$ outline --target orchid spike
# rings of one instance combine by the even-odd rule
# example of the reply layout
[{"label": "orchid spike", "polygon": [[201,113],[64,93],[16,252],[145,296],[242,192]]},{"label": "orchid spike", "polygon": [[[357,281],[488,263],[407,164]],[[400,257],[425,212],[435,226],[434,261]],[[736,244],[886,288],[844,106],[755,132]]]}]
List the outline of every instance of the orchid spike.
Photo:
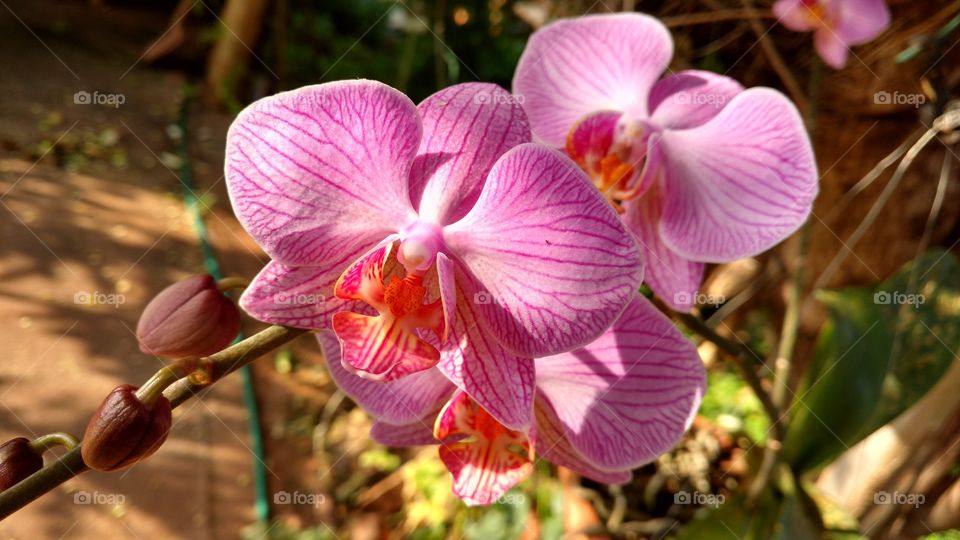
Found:
[{"label": "orchid spike", "polygon": [[846,64],[851,46],[867,43],[882,33],[890,24],[891,16],[885,0],[778,0],[773,6],[774,14],[782,24],[791,30],[799,32],[813,31],[816,51],[826,64],[835,69],[842,69]]},{"label": "orchid spike", "polygon": [[646,261],[646,283],[674,310],[688,310],[694,303],[706,263],[722,263],[757,254],[774,246],[795,231],[808,217],[818,188],[816,165],[808,135],[794,105],[781,93],[768,88],[745,89],[730,77],[689,69],[661,77],[674,52],[668,29],[651,16],[633,13],[589,16],[550,23],[533,34],[518,64],[513,86],[528,115],[535,139],[564,150],[585,170],[639,240]]},{"label": "orchid spike", "polygon": [[695,348],[670,321],[647,300],[637,295],[613,326],[597,340],[579,350],[525,362],[535,366],[536,395],[534,402],[535,419],[530,429],[516,430],[502,424],[466,393],[453,386],[438,369],[428,370],[396,382],[378,385],[351,374],[341,367],[336,339],[327,332],[318,336],[334,381],[375,419],[371,435],[382,444],[393,446],[440,444],[440,456],[454,477],[454,492],[469,505],[491,504],[530,473],[536,455],[603,483],[619,484],[629,481],[631,470],[649,462],[673,447],[691,424],[705,390],[705,371]]},{"label": "orchid spike", "polygon": [[643,275],[635,240],[574,163],[554,150],[531,143],[527,117],[508,92],[494,85],[475,83],[457,85],[438,92],[417,106],[401,93],[381,83],[361,80],[321,84],[261,99],[242,111],[228,132],[225,172],[232,204],[241,224],[272,258],[243,295],[240,305],[258,320],[302,328],[334,330],[343,347],[343,368],[368,379],[384,383],[437,367],[505,425],[522,430],[532,421],[533,375],[520,358],[563,352],[584,345],[602,333],[631,299]]}]

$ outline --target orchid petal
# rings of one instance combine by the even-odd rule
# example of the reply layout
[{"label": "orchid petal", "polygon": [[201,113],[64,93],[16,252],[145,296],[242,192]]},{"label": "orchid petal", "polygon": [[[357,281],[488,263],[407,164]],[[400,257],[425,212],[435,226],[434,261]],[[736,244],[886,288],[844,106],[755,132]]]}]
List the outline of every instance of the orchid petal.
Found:
[{"label": "orchid petal", "polygon": [[828,28],[824,28],[814,33],[814,46],[818,54],[825,63],[832,68],[838,70],[844,68],[847,62],[849,55],[849,47],[835,32]]},{"label": "orchid petal", "polygon": [[413,103],[401,93],[381,83],[370,81],[345,81],[306,87],[261,99],[242,111],[228,131],[225,174],[233,207],[243,226],[274,259],[289,265],[327,265],[331,261],[349,261],[387,234],[395,232],[416,217],[408,196],[408,175],[421,135],[420,117]]},{"label": "orchid petal", "polygon": [[333,328],[343,347],[343,364],[344,368],[362,377],[375,381],[390,382],[433,367],[439,362],[440,354],[437,349],[421,338],[411,328],[405,328],[397,318],[364,315],[350,312],[340,312],[333,315]]},{"label": "orchid petal", "polygon": [[429,418],[412,423],[401,425],[394,425],[379,421],[374,422],[371,428],[371,437],[377,442],[383,445],[393,447],[402,447],[432,445],[440,442],[433,436],[432,427],[428,422]]},{"label": "orchid petal", "polygon": [[626,227],[635,234],[646,262],[644,281],[670,308],[679,311],[688,311],[692,308],[704,274],[705,264],[688,260],[671,250],[662,240],[659,233],[660,209],[661,202],[656,189],[639,198],[628,201],[623,205],[624,212],[621,216]]},{"label": "orchid petal", "polygon": [[447,343],[441,350],[441,360],[438,367],[452,382],[467,393],[502,424],[511,429],[520,430],[526,429],[531,424],[535,379],[534,361],[511,354],[479,326],[477,308],[473,291],[478,289],[470,288],[470,277],[462,270],[457,268],[457,292],[456,312]]},{"label": "orchid petal", "polygon": [[609,327],[635,292],[642,277],[642,264],[635,240],[624,228],[617,214],[576,165],[563,155],[539,145],[527,143],[510,150],[495,165],[476,205],[465,218],[445,229],[445,239],[450,248],[465,264],[479,284],[477,310],[484,328],[511,352],[527,358],[570,350],[589,342]]},{"label": "orchid petal", "polygon": [[848,0],[841,2],[830,2],[826,7],[832,11],[831,16],[834,22],[831,29],[837,37],[848,45],[858,45],[871,41],[881,34],[889,25],[891,20],[891,15],[885,0]]},{"label": "orchid petal", "polygon": [[455,280],[455,263],[443,253],[438,253],[436,259],[437,282],[441,303],[443,308],[444,326],[444,330],[440,338],[440,346],[445,345],[456,316],[456,312],[457,292]]},{"label": "orchid petal", "polygon": [[701,70],[684,70],[665,77],[656,83],[651,91],[649,105],[651,112],[651,121],[659,127],[667,129],[686,129],[702,125],[717,115],[724,106],[743,90],[742,85],[732,78]]},{"label": "orchid petal", "polygon": [[332,314],[347,309],[361,309],[356,303],[335,297],[333,293],[334,284],[339,276],[339,270],[332,271],[325,268],[308,266],[290,267],[272,260],[260,272],[244,292],[240,299],[240,306],[251,316],[260,321],[299,328],[316,329],[325,329],[330,327]]},{"label": "orchid petal", "polygon": [[334,290],[338,298],[362,301],[376,309],[379,315],[367,315],[344,311],[333,314],[332,325],[343,346],[343,361],[345,369],[363,377],[379,381],[391,381],[435,366],[439,359],[439,351],[416,333],[415,328],[427,327],[436,329],[438,334],[444,334],[442,309],[437,305],[424,305],[416,312],[402,314],[394,313],[386,298],[387,290],[384,285],[385,268],[393,251],[395,235],[391,235],[348,267],[336,283]]},{"label": "orchid petal", "polygon": [[436,411],[445,403],[455,388],[438,370],[432,369],[412,374],[399,380],[384,383],[367,380],[345,370],[342,365],[340,343],[330,331],[318,333],[317,338],[325,355],[328,371],[339,388],[372,416],[379,420],[392,424],[401,424],[414,423]]},{"label": "orchid petal", "polygon": [[537,394],[549,401],[563,426],[566,437],[580,454],[599,469],[608,470],[632,469],[649,462],[673,447],[689,427],[697,411],[705,389],[705,371],[696,349],[671,322],[648,301],[637,295],[614,326],[596,341],[576,351],[537,360]]},{"label": "orchid petal", "polygon": [[529,125],[521,107],[507,91],[493,84],[481,83],[465,83],[446,88],[427,98],[418,107],[423,120],[424,131],[419,150],[411,171],[411,198],[418,206],[420,218],[440,224],[450,223],[459,219],[469,211],[479,195],[486,177],[496,160],[508,149],[531,140]]},{"label": "orchid petal", "polygon": [[[469,439],[455,442],[444,441],[439,451],[440,458],[453,476],[455,493],[469,506],[491,504],[534,471],[529,443],[523,434],[511,431],[494,423],[485,411],[475,403],[464,393],[460,392],[445,406],[438,416],[434,436],[445,441],[449,436],[466,435]],[[521,456],[520,449],[526,454]]]},{"label": "orchid petal", "polygon": [[602,483],[614,485],[624,484],[630,481],[632,475],[629,470],[615,471],[609,471],[598,469],[575,449],[566,438],[563,425],[550,404],[545,398],[538,397],[535,406],[535,450],[538,455],[556,465],[568,468],[583,476]]},{"label": "orchid petal", "polygon": [[773,13],[780,23],[789,29],[798,32],[804,32],[814,30],[821,27],[825,23],[812,16],[809,6],[808,0],[777,0],[772,7]]},{"label": "orchid petal", "polygon": [[673,44],[668,30],[657,19],[637,13],[610,15],[595,15],[562,20],[546,25],[531,36],[519,61],[513,84],[513,92],[521,99],[530,121],[534,136],[545,144],[557,148],[563,148],[567,134],[576,121],[587,114],[599,110],[629,111],[639,117],[646,117],[646,100],[651,87],[668,65],[673,53]]},{"label": "orchid petal", "polygon": [[663,204],[660,225],[661,237],[671,249],[687,259],[706,262],[725,262],[757,254],[780,242],[797,229],[808,217],[818,188],[816,165],[809,138],[797,110],[783,94],[769,88],[751,88],[739,94],[715,117],[704,125],[688,130],[664,130],[659,146],[664,156]]}]

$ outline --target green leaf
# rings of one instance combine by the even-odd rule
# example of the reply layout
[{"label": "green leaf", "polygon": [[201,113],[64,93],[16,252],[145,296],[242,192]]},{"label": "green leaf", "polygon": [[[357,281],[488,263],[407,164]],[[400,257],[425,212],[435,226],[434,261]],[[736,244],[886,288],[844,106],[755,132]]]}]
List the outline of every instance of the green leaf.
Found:
[{"label": "green leaf", "polygon": [[757,503],[755,508],[748,510],[742,497],[731,498],[711,509],[702,517],[691,522],[684,527],[674,540],[698,540],[708,538],[712,540],[767,540],[772,538],[777,525],[777,518],[781,504],[777,497],[768,491]]},{"label": "green leaf", "polygon": [[960,324],[956,323],[960,315],[960,266],[953,254],[939,249],[929,251],[879,286],[875,293],[875,300],[889,299],[889,303],[878,305],[895,337],[894,341],[892,365],[884,382],[882,398],[869,424],[875,429],[890,421],[911,406],[931,389],[951,365],[960,344]]},{"label": "green leaf", "polygon": [[953,350],[960,342],[960,325],[955,324],[960,312],[960,272],[955,256],[943,250],[931,250],[907,265],[874,290],[856,289],[819,293],[818,298],[827,305],[831,315],[818,336],[812,362],[793,408],[793,415],[785,442],[784,457],[798,473],[815,469],[827,463],[908,408],[929,391],[955,359]]},{"label": "green leaf", "polygon": [[794,399],[793,414],[784,443],[784,458],[798,473],[816,468],[833,459],[864,436],[864,427],[873,414],[881,395],[883,383],[888,368],[892,337],[886,330],[882,316],[873,300],[873,292],[862,290],[822,291],[817,296],[828,308],[830,315],[822,328],[815,347],[813,360],[805,381]]}]

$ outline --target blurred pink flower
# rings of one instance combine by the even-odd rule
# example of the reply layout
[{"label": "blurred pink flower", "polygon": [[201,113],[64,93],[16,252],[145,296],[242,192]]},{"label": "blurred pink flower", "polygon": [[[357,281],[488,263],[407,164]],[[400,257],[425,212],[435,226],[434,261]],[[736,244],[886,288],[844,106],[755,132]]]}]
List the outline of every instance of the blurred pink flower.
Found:
[{"label": "blurred pink flower", "polygon": [[683,311],[693,306],[706,263],[722,263],[764,252],[790,235],[806,220],[817,192],[816,164],[808,136],[795,106],[781,93],[768,88],[745,89],[733,79],[705,71],[687,70],[662,76],[674,52],[669,31],[653,17],[634,13],[590,16],[557,21],[533,33],[516,69],[513,90],[527,112],[535,140],[566,151],[589,175],[612,204],[620,210],[623,221],[638,237],[646,264],[646,283],[672,308]]},{"label": "blurred pink flower", "polygon": [[817,51],[826,64],[835,69],[842,69],[847,61],[850,46],[864,44],[874,39],[886,29],[890,22],[890,13],[884,0],[778,0],[773,7],[774,14],[784,26],[794,31],[803,32],[810,31],[814,32],[814,44]]},{"label": "blurred pink flower", "polygon": [[343,347],[343,368],[374,381],[391,381],[435,366],[504,424],[520,430],[532,421],[533,369],[523,358],[564,352],[591,342],[609,327],[637,291],[643,268],[634,240],[580,170],[562,154],[531,142],[527,118],[509,93],[495,85],[474,83],[452,86],[433,95],[417,106],[397,90],[373,81],[344,81],[302,88],[259,100],[242,111],[228,132],[225,173],[233,208],[244,227],[272,258],[240,299],[243,308],[258,320],[302,328],[333,329]]},{"label": "blurred pink flower", "polygon": [[647,300],[637,295],[613,326],[593,343],[572,352],[524,361],[535,366],[534,422],[526,431],[505,427],[465,393],[456,388],[437,370],[424,371],[393,383],[375,384],[355,376],[340,368],[337,340],[327,332],[318,336],[336,384],[375,418],[371,436],[387,446],[440,445],[440,457],[454,477],[454,492],[469,505],[491,504],[532,471],[535,454],[603,483],[620,484],[630,480],[630,471],[654,459],[674,446],[693,420],[705,390],[705,371],[695,348],[670,321]]}]

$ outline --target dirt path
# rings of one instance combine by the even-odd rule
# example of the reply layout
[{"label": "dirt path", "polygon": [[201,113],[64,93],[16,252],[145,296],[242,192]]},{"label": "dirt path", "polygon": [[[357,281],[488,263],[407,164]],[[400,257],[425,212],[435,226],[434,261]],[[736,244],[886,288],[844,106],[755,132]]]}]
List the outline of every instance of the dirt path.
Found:
[{"label": "dirt path", "polygon": [[[80,436],[91,411],[111,388],[120,383],[143,381],[161,362],[138,352],[133,332],[140,310],[154,293],[175,280],[202,270],[194,233],[181,203],[167,128],[175,113],[183,79],[180,73],[147,68],[136,63],[144,43],[161,32],[166,14],[117,8],[97,9],[84,2],[33,2],[6,0],[0,10],[0,64],[5,68],[0,83],[0,258],[0,341],[5,349],[0,366],[0,439],[65,429]],[[122,474],[86,473],[0,524],[0,536],[7,538],[237,538],[241,528],[253,521],[250,481],[251,462],[239,379],[234,377],[176,411],[171,438],[154,457]],[[262,258],[229,215],[220,172],[223,137],[228,118],[205,116],[191,143],[199,191],[215,211],[207,217],[215,246],[227,270],[252,275]],[[104,95],[123,96],[121,105],[74,103],[76,92]]]}]

